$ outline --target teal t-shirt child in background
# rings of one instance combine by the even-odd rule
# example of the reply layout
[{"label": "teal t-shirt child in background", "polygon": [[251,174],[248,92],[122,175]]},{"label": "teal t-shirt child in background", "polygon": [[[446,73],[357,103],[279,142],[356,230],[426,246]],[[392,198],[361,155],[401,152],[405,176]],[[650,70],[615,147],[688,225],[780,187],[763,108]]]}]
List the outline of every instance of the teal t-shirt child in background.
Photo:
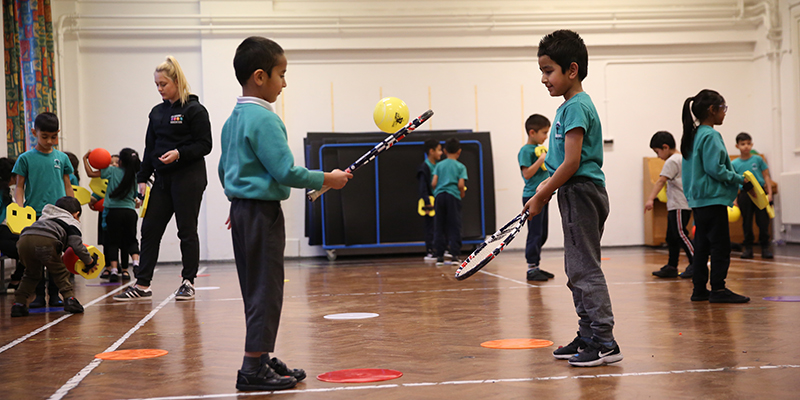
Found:
[{"label": "teal t-shirt child in background", "polygon": [[66,196],[64,176],[75,172],[66,154],[58,150],[53,149],[50,153],[44,153],[34,148],[20,155],[13,169],[13,173],[25,178],[24,187],[25,206],[31,206],[36,211],[37,217],[41,216],[42,210],[46,204],[53,204],[60,198]]},{"label": "teal t-shirt child in background", "polygon": [[107,179],[108,181],[105,199],[103,205],[104,208],[122,208],[135,209],[136,183],[132,182],[130,189],[130,192],[121,198],[113,198],[110,194],[114,192],[121,182],[124,176],[125,170],[116,166],[109,166],[101,171],[101,179]]},{"label": "teal t-shirt child in background", "polygon": [[461,200],[461,194],[458,185],[459,180],[462,179],[467,180],[468,176],[466,166],[457,160],[448,158],[437,163],[431,175],[438,176],[437,186],[434,189],[434,196],[437,196],[441,193],[446,193],[450,194],[456,198]]},{"label": "teal t-shirt child in background", "polygon": [[[523,197],[531,197],[534,195],[539,184],[549,177],[548,171],[540,168],[531,178],[527,179],[523,176],[525,184],[523,191]],[[538,158],[536,155],[536,147],[544,147],[541,145],[525,144],[520,150],[518,154],[518,162],[521,167],[530,167]]]},{"label": "teal t-shirt child in background", "polygon": [[761,156],[754,154],[747,159],[737,158],[730,162],[737,174],[742,175],[746,171],[752,172],[756,179],[762,187],[765,187],[766,182],[763,175],[763,171],[769,169],[766,163]]}]

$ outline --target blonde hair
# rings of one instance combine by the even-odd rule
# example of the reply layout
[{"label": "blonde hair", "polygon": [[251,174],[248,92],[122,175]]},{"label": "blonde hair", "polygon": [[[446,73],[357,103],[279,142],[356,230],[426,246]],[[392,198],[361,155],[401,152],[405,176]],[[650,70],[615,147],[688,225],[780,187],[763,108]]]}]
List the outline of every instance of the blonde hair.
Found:
[{"label": "blonde hair", "polygon": [[186,103],[190,94],[190,87],[180,65],[175,57],[168,55],[165,61],[160,64],[156,67],[155,72],[161,72],[169,79],[173,81],[176,85],[180,96],[180,100],[182,103]]}]

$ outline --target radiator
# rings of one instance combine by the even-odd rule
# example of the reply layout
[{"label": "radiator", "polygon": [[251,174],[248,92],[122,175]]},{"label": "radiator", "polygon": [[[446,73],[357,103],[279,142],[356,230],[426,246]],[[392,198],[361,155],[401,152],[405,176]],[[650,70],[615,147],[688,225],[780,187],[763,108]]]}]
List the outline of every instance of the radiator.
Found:
[{"label": "radiator", "polygon": [[781,218],[783,224],[787,224],[800,225],[800,172],[781,173],[780,190]]}]

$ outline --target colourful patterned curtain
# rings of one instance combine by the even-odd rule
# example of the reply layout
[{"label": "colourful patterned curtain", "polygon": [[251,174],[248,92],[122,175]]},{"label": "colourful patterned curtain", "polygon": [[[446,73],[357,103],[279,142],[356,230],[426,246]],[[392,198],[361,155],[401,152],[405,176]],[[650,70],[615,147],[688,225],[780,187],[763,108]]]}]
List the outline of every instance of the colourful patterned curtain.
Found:
[{"label": "colourful patterned curtain", "polygon": [[7,129],[7,144],[9,157],[15,157],[32,147],[36,139],[32,136],[33,122],[39,113],[48,111],[56,113],[56,99],[54,69],[54,44],[50,0],[3,0],[4,41]]}]

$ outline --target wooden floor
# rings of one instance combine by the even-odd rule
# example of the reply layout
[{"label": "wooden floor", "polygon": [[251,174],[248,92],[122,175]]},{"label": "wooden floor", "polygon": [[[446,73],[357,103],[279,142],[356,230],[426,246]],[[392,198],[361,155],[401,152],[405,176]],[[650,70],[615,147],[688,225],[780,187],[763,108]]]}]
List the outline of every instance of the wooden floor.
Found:
[{"label": "wooden floor", "polygon": [[[650,273],[665,264],[665,251],[642,248],[607,249],[602,253],[616,320],[615,334],[625,359],[614,365],[595,368],[574,368],[550,355],[554,348],[572,341],[578,325],[563,270],[562,252],[548,250],[543,256],[542,267],[556,274],[556,278],[540,285],[527,284],[522,252],[506,252],[475,277],[459,282],[453,278],[454,267],[440,267],[420,261],[421,257],[313,259],[289,260],[286,266],[285,302],[276,355],[292,367],[304,368],[310,376],[293,390],[246,398],[313,399],[556,399],[787,399],[800,397],[800,302],[763,301],[766,296],[800,296],[800,246],[779,247],[774,261],[740,260],[735,253],[728,277],[728,287],[753,299],[748,305],[690,303],[691,281],[654,278]],[[100,281],[76,280],[76,295],[86,307],[85,314],[72,315],[56,312],[10,319],[11,295],[5,296],[0,307],[0,398],[7,399],[183,399],[236,398],[235,376],[241,364],[244,336],[244,318],[236,274],[233,264],[206,264],[195,284],[199,289],[195,301],[177,303],[169,298],[180,282],[178,266],[159,266],[154,281],[152,302],[116,303],[110,298],[121,286],[86,286]],[[388,368],[404,372],[397,380],[363,384],[326,383],[315,379],[320,373],[349,368]],[[486,340],[535,337],[555,341],[556,347],[525,350],[493,350],[479,346]],[[136,361],[101,361],[93,355],[110,350],[153,348],[170,351],[165,357]],[[377,318],[358,320],[328,320],[324,315],[350,312],[379,313]]]}]

